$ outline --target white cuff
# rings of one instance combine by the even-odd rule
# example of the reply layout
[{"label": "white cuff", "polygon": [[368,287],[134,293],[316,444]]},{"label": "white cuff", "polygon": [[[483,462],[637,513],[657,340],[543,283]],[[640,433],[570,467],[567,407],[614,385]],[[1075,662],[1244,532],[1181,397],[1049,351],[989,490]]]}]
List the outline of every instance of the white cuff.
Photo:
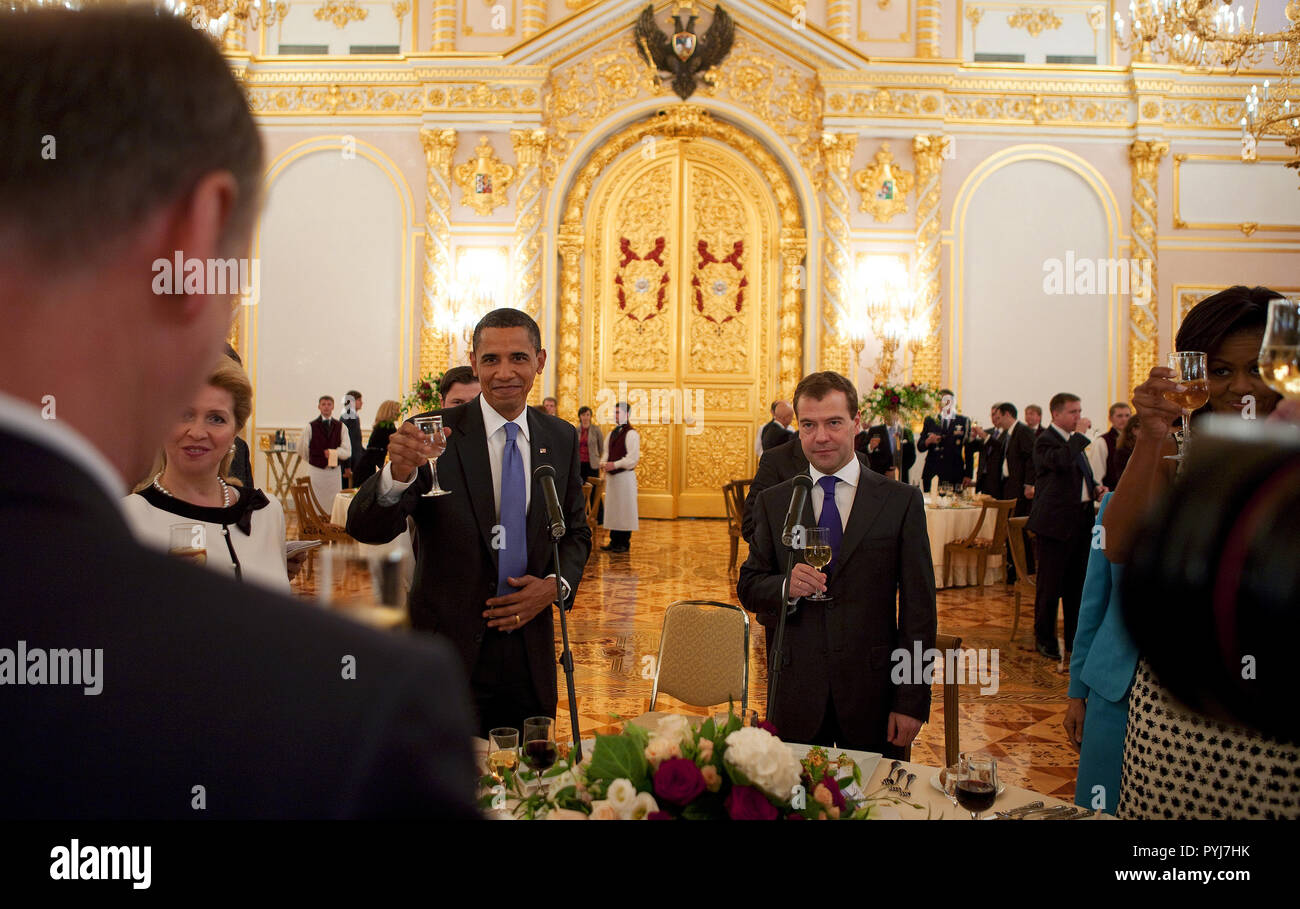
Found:
[{"label": "white cuff", "polygon": [[414,482],[414,478],[410,481],[404,482],[398,481],[393,478],[391,470],[391,462],[385,464],[380,476],[377,502],[381,505],[391,505],[396,503],[408,487]]}]

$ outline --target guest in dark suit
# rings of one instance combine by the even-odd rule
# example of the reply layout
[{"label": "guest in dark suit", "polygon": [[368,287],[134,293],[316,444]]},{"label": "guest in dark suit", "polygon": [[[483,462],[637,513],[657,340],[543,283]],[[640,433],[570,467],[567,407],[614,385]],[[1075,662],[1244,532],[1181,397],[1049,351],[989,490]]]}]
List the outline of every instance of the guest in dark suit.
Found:
[{"label": "guest in dark suit", "polygon": [[1015,516],[1027,516],[1031,510],[1032,492],[1036,477],[1033,457],[1035,438],[1032,429],[1017,419],[1017,410],[1014,404],[1005,402],[997,407],[997,424],[1004,439],[1002,472],[1003,478],[1003,493],[1008,499],[1014,495],[1017,500]]},{"label": "guest in dark suit", "polygon": [[442,376],[439,387],[443,409],[449,409],[465,403],[479,395],[481,389],[480,384],[471,367],[462,365],[450,368]]},{"label": "guest in dark suit", "polygon": [[1031,404],[1025,406],[1025,424],[1034,434],[1035,439],[1042,434],[1046,427],[1042,423],[1042,410],[1040,406],[1035,404]]},{"label": "guest in dark suit", "polygon": [[[420,541],[410,603],[412,627],[448,636],[456,646],[470,675],[481,735],[498,726],[521,728],[527,716],[556,716],[557,688],[552,605],[557,595],[547,510],[540,484],[533,483],[532,472],[544,463],[555,467],[555,482],[568,530],[559,545],[565,608],[570,608],[592,546],[579,473],[578,438],[573,426],[525,403],[546,359],[536,323],[524,312],[507,308],[488,312],[475,327],[471,362],[482,384],[482,394],[465,404],[442,412],[445,440],[431,441],[407,421],[389,440],[389,466],[362,485],[349,509],[347,531],[361,542],[385,543],[405,531],[407,516],[414,516]],[[439,482],[447,496],[421,497],[433,486],[427,458],[436,456]]]},{"label": "guest in dark suit", "polygon": [[789,429],[790,422],[794,415],[793,408],[785,401],[775,401],[771,406],[773,419],[763,427],[760,438],[763,451],[785,444],[790,440],[792,434]]},{"label": "guest in dark suit", "polygon": [[999,405],[993,405],[990,414],[990,429],[975,427],[971,429],[971,440],[967,443],[968,457],[973,457],[974,453],[979,452],[978,465],[975,477],[976,493],[992,496],[997,499],[1003,499],[1003,471],[1005,456],[1005,441],[998,426]]},{"label": "guest in dark suit", "polygon": [[340,420],[349,437],[349,449],[351,453],[343,467],[342,471],[344,488],[355,488],[360,484],[353,480],[353,469],[364,450],[361,425],[359,414],[363,405],[362,395],[359,391],[349,390],[344,397],[344,408]]},{"label": "guest in dark suit", "polygon": [[96,7],[74,12],[59,8],[7,15],[0,31],[0,148],[37,150],[46,134],[59,139],[58,167],[38,154],[9,155],[0,177],[0,298],[5,301],[6,332],[0,333],[0,445],[8,468],[0,476],[0,576],[4,577],[3,648],[80,649],[83,660],[66,684],[0,685],[0,818],[253,818],[474,815],[469,698],[455,657],[445,643],[392,637],[144,547],[131,535],[118,505],[127,483],[143,475],[166,432],[217,361],[230,320],[230,295],[191,293],[160,298],[141,276],[177,249],[198,262],[237,257],[247,250],[264,171],[261,142],[243,91],[209,38],[185,21],[147,8]]},{"label": "guest in dark suit", "polygon": [[917,448],[928,454],[923,469],[922,484],[925,489],[929,489],[931,477],[938,477],[940,482],[951,483],[956,489],[972,484],[972,465],[965,446],[970,436],[970,422],[967,417],[956,412],[955,397],[949,389],[940,389],[941,409],[939,415],[926,417]]},{"label": "guest in dark suit", "polygon": [[1061,658],[1055,635],[1058,599],[1064,612],[1066,650],[1072,650],[1096,511],[1093,503],[1105,492],[1095,481],[1084,451],[1090,442],[1084,433],[1076,431],[1080,423],[1081,403],[1077,396],[1060,392],[1049,401],[1053,425],[1035,442],[1034,457],[1036,477],[1035,494],[1027,528],[1038,536],[1035,614],[1035,634],[1038,653],[1056,661]]},{"label": "guest in dark suit", "polygon": [[859,433],[855,440],[855,449],[866,456],[871,469],[877,473],[905,482],[916,459],[916,446],[912,431],[900,423],[897,413],[890,413],[882,424],[870,427]]},{"label": "guest in dark suit", "polygon": [[[762,491],[800,474],[806,474],[809,464],[798,436],[794,436],[786,443],[763,453],[745,499],[745,513],[742,523],[742,536],[748,543],[752,543],[754,502]],[[870,466],[867,456],[864,452],[858,452],[857,457],[864,468]]]},{"label": "guest in dark suit", "polygon": [[399,402],[392,400],[385,400],[380,406],[367,444],[360,457],[355,459],[356,465],[353,470],[354,480],[358,487],[381,469],[386,461],[388,441],[396,428],[396,423],[401,415],[401,407]]},{"label": "guest in dark suit", "polygon": [[[858,427],[856,391],[847,378],[824,371],[804,377],[793,395],[802,445],[814,484],[803,513],[804,525],[829,527],[832,559],[823,574],[800,559],[790,579],[789,599],[782,587],[785,550],[779,543],[793,484],[790,480],[762,492],[755,503],[754,539],[739,578],[737,593],[745,608],[770,620],[794,600],[799,609],[787,619],[783,651],[769,658],[782,661],[781,681],[775,702],[769,701],[769,719],[788,740],[881,752],[888,756],[901,756],[929,715],[930,686],[923,682],[922,665],[896,666],[902,654],[909,663],[933,645],[936,625],[935,587],[921,491],[863,469],[852,448]],[[834,599],[822,602],[803,599],[824,590]],[[897,684],[890,675],[906,668]]]}]

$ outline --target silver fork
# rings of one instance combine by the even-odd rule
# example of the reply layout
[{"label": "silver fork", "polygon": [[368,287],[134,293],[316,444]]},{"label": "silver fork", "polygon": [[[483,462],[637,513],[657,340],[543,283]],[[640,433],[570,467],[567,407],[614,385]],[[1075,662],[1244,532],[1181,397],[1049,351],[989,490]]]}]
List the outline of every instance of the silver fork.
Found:
[{"label": "silver fork", "polygon": [[995,812],[996,816],[1003,819],[1014,819],[1026,814],[1043,808],[1044,804],[1041,799],[1016,808],[1005,811]]}]

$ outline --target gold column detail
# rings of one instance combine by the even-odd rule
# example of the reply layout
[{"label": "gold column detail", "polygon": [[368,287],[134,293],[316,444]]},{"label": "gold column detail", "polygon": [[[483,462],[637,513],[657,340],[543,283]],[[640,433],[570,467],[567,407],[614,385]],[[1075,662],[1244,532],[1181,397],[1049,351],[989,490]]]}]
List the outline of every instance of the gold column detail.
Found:
[{"label": "gold column detail", "polygon": [[941,18],[940,0],[918,0],[917,11],[917,36],[916,55],[920,58],[940,58]]},{"label": "gold column detail", "polygon": [[516,155],[519,174],[519,187],[516,200],[515,232],[512,248],[512,262],[516,279],[513,304],[535,319],[539,319],[541,299],[541,238],[540,229],[542,218],[540,193],[541,185],[540,162],[545,151],[547,139],[545,129],[511,130],[511,139]]},{"label": "gold column detail", "polygon": [[851,20],[853,10],[856,4],[847,0],[827,0],[827,7],[826,18],[827,30],[833,37],[846,41],[852,39]]},{"label": "gold column detail", "polygon": [[1145,270],[1140,260],[1150,261],[1150,282],[1138,282],[1139,292],[1131,296],[1129,327],[1130,369],[1127,391],[1146,380],[1151,368],[1157,365],[1158,344],[1157,243],[1158,189],[1158,170],[1161,159],[1170,150],[1168,141],[1135,140],[1130,147],[1132,182],[1131,222],[1132,234],[1130,257],[1138,268]]},{"label": "gold column detail", "polygon": [[432,50],[436,52],[445,51],[451,51],[455,49],[455,0],[433,0],[432,31]]},{"label": "gold column detail", "polygon": [[823,262],[823,279],[822,338],[818,369],[833,369],[847,376],[852,376],[853,365],[849,361],[849,349],[842,331],[843,320],[847,318],[847,301],[851,286],[849,173],[858,135],[823,133],[822,146],[826,161],[827,178],[823,188],[823,216],[826,227],[826,241]]},{"label": "gold column detail", "polygon": [[422,128],[420,135],[426,158],[427,182],[422,317],[420,333],[419,375],[443,369],[449,365],[452,339],[437,330],[434,324],[434,304],[451,269],[450,222],[450,171],[458,137],[454,129],[438,129]]},{"label": "gold column detail", "polygon": [[557,236],[557,246],[562,262],[562,276],[560,290],[560,314],[556,395],[560,412],[567,414],[576,414],[579,405],[579,355],[581,340],[580,312],[581,308],[582,264],[584,241],[581,221],[567,221]]},{"label": "gold column detail", "polygon": [[774,396],[788,400],[802,375],[801,365],[803,340],[802,327],[802,292],[805,286],[807,243],[805,231],[800,228],[783,228],[779,242],[782,265],[781,294],[778,320],[780,368],[778,388]]},{"label": "gold column detail", "polygon": [[927,326],[926,337],[920,349],[915,352],[912,364],[912,381],[938,386],[942,383],[940,263],[939,249],[942,155],[949,138],[941,135],[922,135],[914,137],[913,146],[917,190],[916,230],[913,285],[918,296],[918,316]]},{"label": "gold column detail", "polygon": [[522,0],[521,25],[521,37],[526,40],[540,33],[546,26],[547,7],[546,0]]}]

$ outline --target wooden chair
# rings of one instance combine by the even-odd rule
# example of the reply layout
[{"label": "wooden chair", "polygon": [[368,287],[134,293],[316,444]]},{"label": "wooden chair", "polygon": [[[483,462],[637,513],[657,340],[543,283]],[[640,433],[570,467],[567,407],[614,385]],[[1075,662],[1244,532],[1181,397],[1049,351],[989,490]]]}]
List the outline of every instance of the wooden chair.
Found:
[{"label": "wooden chair", "polygon": [[352,538],[346,532],[344,528],[330,522],[328,514],[321,508],[312,491],[309,478],[301,478],[294,481],[291,487],[297,513],[299,540],[320,540],[325,543],[342,542],[352,542]]},{"label": "wooden chair", "polygon": [[733,480],[722,487],[728,523],[728,532],[730,539],[730,550],[729,573],[735,570],[738,556],[738,548],[741,541],[745,501],[752,480],[746,480]]},{"label": "wooden chair", "polygon": [[600,541],[599,536],[600,524],[598,518],[603,500],[605,485],[604,477],[590,477],[583,483],[583,491],[586,503],[586,519],[591,531],[592,543],[591,549],[594,553]]},{"label": "wooden chair", "polygon": [[1031,535],[1026,528],[1028,516],[1009,518],[1009,541],[1013,563],[1017,577],[1014,589],[1013,621],[1009,640],[1014,642],[1018,627],[1022,595],[1028,596],[1031,603],[1036,599],[1036,576],[1028,573],[1027,560],[1026,538]]},{"label": "wooden chair", "polygon": [[650,701],[650,712],[654,711],[658,695],[662,692],[694,706],[712,706],[740,699],[742,711],[747,710],[750,627],[749,615],[737,605],[703,600],[685,600],[672,603],[664,613],[656,673]]},{"label": "wooden chair", "polygon": [[[976,562],[976,585],[982,592],[989,555],[1000,557],[1002,565],[1002,575],[1005,582],[1006,572],[1005,548],[1007,536],[1007,521],[1016,504],[1016,500],[996,500],[986,496],[982,501],[981,511],[975,527],[967,538],[946,543],[944,549],[944,577],[945,587],[951,586],[952,557],[956,553],[974,555]],[[990,510],[995,512],[993,538],[980,538],[980,532]]]},{"label": "wooden chair", "polygon": [[[950,678],[946,670],[946,654],[951,650],[960,650],[962,641],[960,637],[936,632],[935,645],[940,654],[939,660],[945,660],[945,670],[943,676],[943,720],[945,755],[945,767],[951,766],[957,763],[960,752],[959,735],[959,687],[954,677]],[[910,762],[912,748],[910,744],[903,749],[903,760]]]}]

